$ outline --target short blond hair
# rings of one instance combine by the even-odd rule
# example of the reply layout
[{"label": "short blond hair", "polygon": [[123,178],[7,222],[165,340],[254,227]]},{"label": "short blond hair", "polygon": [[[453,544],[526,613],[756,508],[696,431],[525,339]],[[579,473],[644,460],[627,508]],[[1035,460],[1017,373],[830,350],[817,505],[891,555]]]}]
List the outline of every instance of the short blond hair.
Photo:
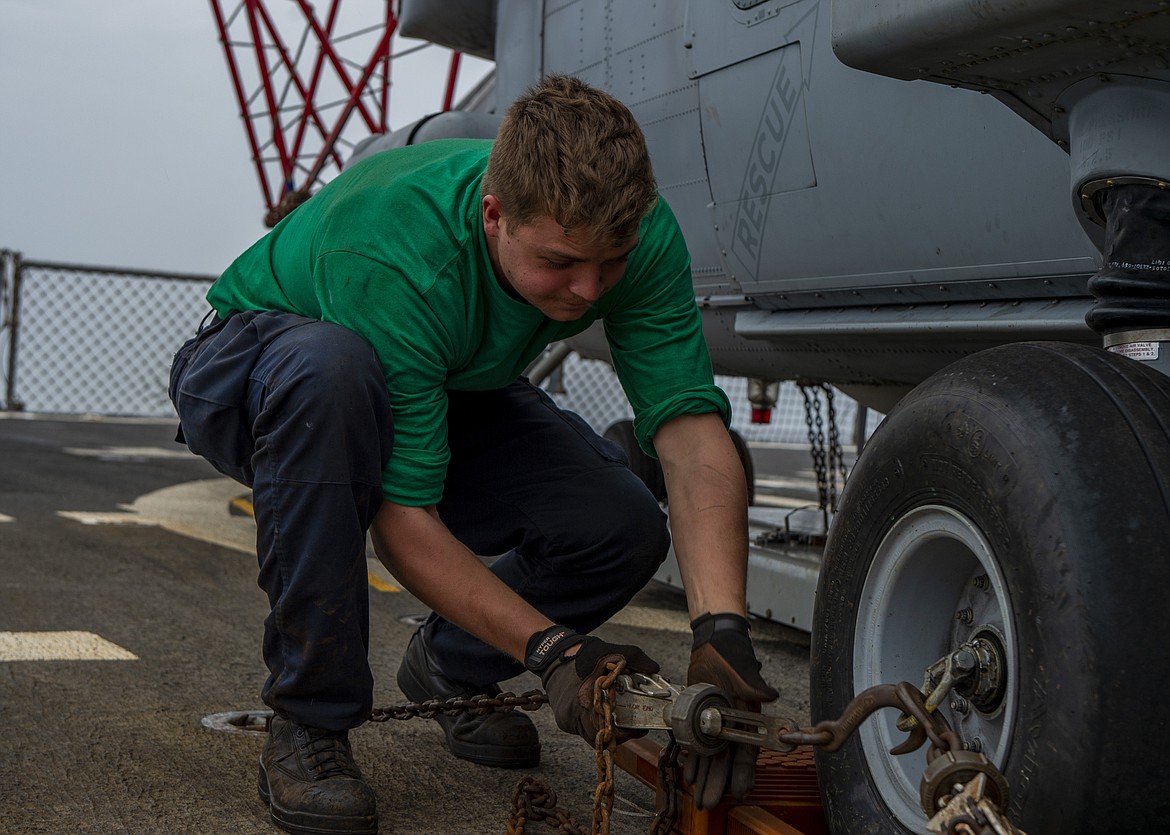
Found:
[{"label": "short blond hair", "polygon": [[482,180],[481,193],[495,195],[506,221],[522,226],[544,217],[550,217],[568,231],[582,230],[589,242],[619,245],[630,238],[657,199],[657,188],[643,134],[629,109],[612,96],[568,75],[548,75],[510,105],[503,118]]}]

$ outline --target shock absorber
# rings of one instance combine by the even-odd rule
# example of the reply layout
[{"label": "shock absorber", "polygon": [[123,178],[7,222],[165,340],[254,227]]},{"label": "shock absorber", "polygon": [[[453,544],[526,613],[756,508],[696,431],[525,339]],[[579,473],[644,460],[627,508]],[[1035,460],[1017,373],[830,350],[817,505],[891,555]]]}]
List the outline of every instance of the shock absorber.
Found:
[{"label": "shock absorber", "polygon": [[1170,84],[1167,80],[1102,74],[1072,86],[1061,98],[1057,111],[1066,114],[1074,199],[1084,227],[1104,253],[1100,271],[1089,280],[1089,290],[1097,300],[1086,316],[1086,323],[1101,336],[1105,348],[1143,362],[1170,376],[1170,143],[1166,140],[1170,127]]},{"label": "shock absorber", "polygon": [[1147,185],[1121,185],[1103,191],[1100,203],[1106,222],[1104,260],[1101,269],[1089,280],[1089,289],[1097,300],[1086,316],[1086,323],[1101,335],[1106,348],[1146,363],[1170,376],[1170,190]]}]

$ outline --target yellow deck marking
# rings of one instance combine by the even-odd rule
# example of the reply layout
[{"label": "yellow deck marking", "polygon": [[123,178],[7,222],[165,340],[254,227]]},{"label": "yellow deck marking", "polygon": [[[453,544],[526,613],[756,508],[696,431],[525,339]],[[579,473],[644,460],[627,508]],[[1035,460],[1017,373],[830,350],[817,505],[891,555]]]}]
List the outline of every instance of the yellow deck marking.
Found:
[{"label": "yellow deck marking", "polygon": [[[400,587],[383,579],[375,574],[373,570],[368,570],[368,583],[370,587],[382,592],[397,593],[403,591]],[[255,514],[252,502],[247,497],[235,497],[229,502],[230,508],[241,514],[254,518]]]},{"label": "yellow deck marking", "polygon": [[244,515],[250,516],[254,518],[255,514],[253,505],[249,499],[242,497],[235,497],[229,503],[230,507],[238,511]]},{"label": "yellow deck marking", "polygon": [[0,662],[21,661],[70,660],[138,660],[137,656],[117,645],[93,633],[78,631],[58,631],[54,632],[0,632]]},{"label": "yellow deck marking", "polygon": [[368,570],[368,582],[371,587],[379,591],[386,592],[401,592],[402,588],[387,582],[374,574],[372,570]]}]

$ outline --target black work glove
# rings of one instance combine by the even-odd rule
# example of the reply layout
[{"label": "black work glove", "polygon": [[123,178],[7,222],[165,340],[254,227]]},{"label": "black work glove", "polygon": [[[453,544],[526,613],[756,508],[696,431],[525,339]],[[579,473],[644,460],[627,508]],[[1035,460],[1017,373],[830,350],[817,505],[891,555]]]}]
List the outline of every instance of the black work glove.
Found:
[{"label": "black work glove", "polygon": [[[758,712],[761,704],[778,698],[779,692],[766,683],[760,674],[761,665],[754,653],[747,619],[737,614],[726,613],[716,614],[707,613],[691,622],[694,638],[688,674],[688,684],[706,683],[715,685],[725,693],[735,708]],[[754,785],[756,760],[759,750],[757,746],[732,743],[714,755],[700,755],[688,752],[684,770],[684,781],[693,785],[695,802],[698,809],[709,810],[716,806],[728,788],[737,799],[742,799]]]},{"label": "black work glove", "polygon": [[[601,723],[601,717],[594,709],[594,682],[607,673],[606,663],[624,658],[626,662],[625,672],[654,675],[661,667],[636,646],[611,644],[593,636],[581,636],[567,627],[556,625],[531,636],[526,645],[525,667],[540,676],[559,727],[566,732],[577,734],[593,746]],[[646,731],[631,731],[614,727],[615,737],[619,744],[631,738],[644,735]],[[573,656],[566,656],[567,651],[580,646]]]}]

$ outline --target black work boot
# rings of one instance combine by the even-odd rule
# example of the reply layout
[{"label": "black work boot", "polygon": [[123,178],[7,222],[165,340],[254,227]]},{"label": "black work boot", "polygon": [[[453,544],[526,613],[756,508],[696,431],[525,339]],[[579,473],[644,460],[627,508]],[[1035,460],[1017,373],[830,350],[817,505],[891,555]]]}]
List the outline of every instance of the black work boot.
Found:
[{"label": "black work boot", "polygon": [[[500,713],[490,713],[480,716],[465,714],[454,716],[438,715],[434,717],[444,730],[447,748],[454,755],[478,764],[510,768],[529,768],[537,766],[540,760],[540,744],[536,728],[529,717],[516,710]],[[422,627],[412,636],[397,674],[398,687],[412,702],[489,694],[494,695],[500,692],[498,686],[473,686],[449,679],[441,671],[426,643],[426,628]]]},{"label": "black work boot", "polygon": [[270,806],[270,818],[280,828],[299,835],[331,835],[335,833],[374,835],[378,830],[375,793],[363,782],[361,772],[353,760],[347,733],[311,728],[274,715],[259,765],[259,791],[261,799]]}]

